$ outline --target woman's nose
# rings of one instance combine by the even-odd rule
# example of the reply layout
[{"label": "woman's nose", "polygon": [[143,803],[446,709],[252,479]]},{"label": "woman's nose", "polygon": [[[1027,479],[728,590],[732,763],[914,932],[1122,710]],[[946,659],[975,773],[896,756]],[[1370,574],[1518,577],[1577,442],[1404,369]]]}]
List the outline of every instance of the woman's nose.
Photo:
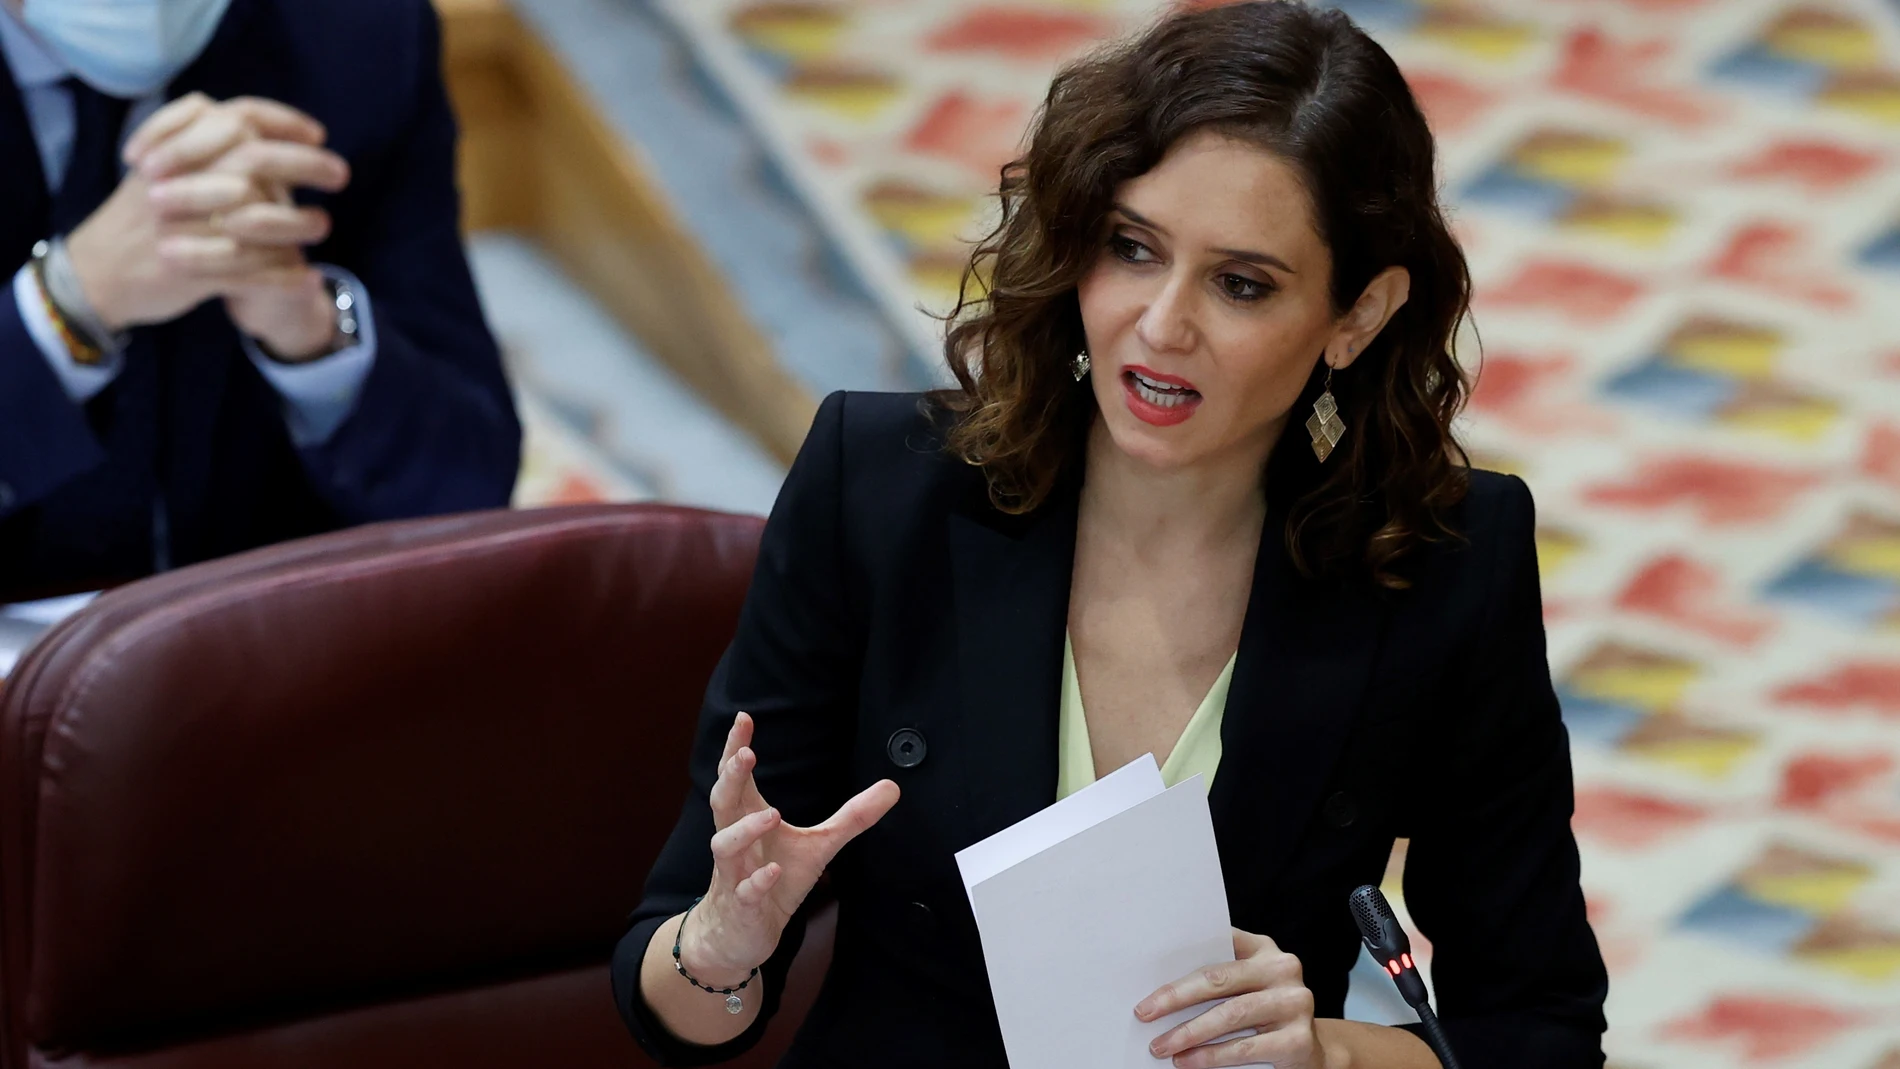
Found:
[{"label": "woman's nose", "polygon": [[1191,313],[1192,294],[1189,280],[1181,276],[1169,275],[1137,321],[1136,334],[1148,347],[1156,351],[1183,351],[1192,347],[1194,334]]}]

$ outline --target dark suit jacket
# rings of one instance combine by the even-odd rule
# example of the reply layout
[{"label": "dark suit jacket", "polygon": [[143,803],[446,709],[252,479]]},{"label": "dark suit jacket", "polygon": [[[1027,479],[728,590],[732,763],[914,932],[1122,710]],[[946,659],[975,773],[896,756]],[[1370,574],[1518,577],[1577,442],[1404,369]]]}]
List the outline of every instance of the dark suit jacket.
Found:
[{"label": "dark suit jacket", "polygon": [[[711,870],[708,792],[735,711],[754,714],[760,791],[793,824],[819,823],[854,792],[886,776],[902,785],[901,803],[836,859],[830,874],[840,905],[836,953],[824,991],[784,1067],[1004,1066],[975,925],[952,854],[1050,804],[1055,797],[1060,669],[1077,520],[1075,482],[1030,515],[1012,518],[988,505],[980,472],[945,455],[916,395],[833,394],[823,406],[774,508],[736,636],[710,683],[691,762],[693,789],[613,962],[617,1000],[636,1038],[673,1065],[714,1062],[753,1042],[762,1026],[725,1049],[692,1048],[667,1035],[638,996],[639,959],[657,926],[705,891]],[[1395,837],[1410,837],[1405,900],[1433,947],[1438,1008],[1467,1069],[1579,1069],[1600,1066],[1606,976],[1580,893],[1568,746],[1545,660],[1530,494],[1517,479],[1477,471],[1456,519],[1468,542],[1430,548],[1413,567],[1414,588],[1385,594],[1368,583],[1308,581],[1295,571],[1277,534],[1284,518],[1271,503],[1222,727],[1223,757],[1209,795],[1233,923],[1298,955],[1321,1016],[1339,1016],[1360,942],[1346,902],[1356,885],[1379,882]],[[803,933],[796,922],[762,973],[769,1013]],[[900,768],[887,746],[901,728],[925,737],[924,761]]]},{"label": "dark suit jacket", "polygon": [[[458,203],[453,175],[455,128],[441,79],[439,25],[429,0],[234,0],[212,43],[169,89],[174,97],[198,89],[216,98],[260,94],[302,108],[327,125],[331,147],[351,163],[354,180],[343,194],[303,197],[333,214],[333,235],[308,256],[355,272],[370,293],[379,351],[352,415],[326,444],[301,451],[290,442],[279,396],[248,361],[220,301],[209,302],[172,323],[137,330],[119,379],[83,407],[71,403],[26,332],[10,290],[0,298],[0,597],[136,577],[153,568],[154,497],[165,497],[171,563],[182,564],[353,523],[507,504],[519,461],[519,430],[496,346],[484,323],[458,233]],[[28,121],[12,77],[0,72],[0,273],[9,280],[36,240],[49,236],[51,203]]]}]

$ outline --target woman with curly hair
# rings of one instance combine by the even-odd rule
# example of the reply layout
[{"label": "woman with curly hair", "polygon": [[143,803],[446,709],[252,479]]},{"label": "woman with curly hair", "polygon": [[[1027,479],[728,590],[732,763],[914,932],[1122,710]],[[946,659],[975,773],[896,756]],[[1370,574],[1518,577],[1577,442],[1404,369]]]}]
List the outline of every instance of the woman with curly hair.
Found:
[{"label": "woman with curly hair", "polygon": [[738,633],[710,683],[691,765],[695,788],[614,960],[615,997],[634,1034],[663,1063],[704,1064],[731,1058],[761,1035],[803,936],[807,895],[826,869],[839,906],[836,951],[821,998],[782,1066],[1004,1066],[976,928],[952,855],[1147,752],[1169,782],[1206,777],[1233,925],[1236,961],[1209,965],[1128,1008],[1141,1021],[1207,1005],[1152,1044],[1158,1065],[1409,1069],[1438,1063],[1410,1031],[1339,1020],[1359,946],[1347,894],[1380,879],[1395,838],[1409,837],[1405,901],[1432,945],[1439,1013],[1463,1064],[1474,1069],[1600,1067],[1606,978],[1579,887],[1568,745],[1545,660],[1530,494],[1518,479],[1470,469],[1451,431],[1468,383],[1451,350],[1470,294],[1465,261],[1437,205],[1432,134],[1395,63],[1342,15],[1287,2],[1245,2],[1167,17],[1142,36],[1068,66],[1053,82],[1024,156],[1003,170],[997,228],[975,251],[945,345],[956,387],[925,395],[835,394],[825,401],[771,515]]}]

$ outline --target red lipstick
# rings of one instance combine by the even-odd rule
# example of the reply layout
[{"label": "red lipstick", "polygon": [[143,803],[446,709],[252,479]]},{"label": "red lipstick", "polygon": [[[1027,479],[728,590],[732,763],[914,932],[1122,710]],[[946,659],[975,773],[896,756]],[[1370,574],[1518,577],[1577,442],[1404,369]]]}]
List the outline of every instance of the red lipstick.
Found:
[{"label": "red lipstick", "polygon": [[1127,407],[1135,417],[1154,426],[1170,426],[1179,424],[1191,418],[1203,398],[1189,380],[1178,376],[1157,372],[1140,365],[1126,365],[1120,375]]}]

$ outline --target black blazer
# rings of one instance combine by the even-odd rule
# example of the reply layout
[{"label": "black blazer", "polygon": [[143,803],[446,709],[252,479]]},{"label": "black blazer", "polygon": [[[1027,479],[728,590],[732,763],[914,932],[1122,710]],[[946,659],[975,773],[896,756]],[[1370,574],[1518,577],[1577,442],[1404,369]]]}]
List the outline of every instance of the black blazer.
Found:
[{"label": "black blazer", "polygon": [[[837,858],[830,875],[840,906],[835,957],[825,987],[782,1067],[1005,1066],[977,933],[952,854],[1048,805],[1055,799],[1060,670],[1078,512],[1073,483],[1026,517],[991,508],[979,471],[946,455],[916,395],[838,394],[827,398],[774,506],[736,636],[710,682],[690,767],[694,788],[613,961],[616,1001],[637,1039],[664,1064],[702,1064],[727,1059],[757,1040],[804,932],[796,921],[763,971],[766,1014],[744,1037],[719,1049],[685,1045],[664,1031],[639,996],[640,959],[656,927],[704,892],[711,874],[709,788],[735,711],[756,717],[757,783],[792,824],[816,824],[859,789],[888,776],[903,787],[900,804]],[[1300,958],[1320,1016],[1340,1016],[1359,943],[1346,901],[1355,886],[1379,882],[1395,837],[1410,837],[1405,902],[1434,947],[1433,972],[1440,1014],[1467,1069],[1599,1068],[1607,979],[1580,892],[1569,750],[1545,659],[1530,493],[1518,479],[1477,471],[1456,519],[1468,542],[1431,548],[1415,566],[1411,590],[1385,594],[1368,583],[1307,581],[1294,570],[1279,535],[1284,519],[1270,510],[1238,649],[1210,801],[1233,925],[1269,937]],[[923,761],[904,767],[892,740],[902,730],[922,735]]]}]

